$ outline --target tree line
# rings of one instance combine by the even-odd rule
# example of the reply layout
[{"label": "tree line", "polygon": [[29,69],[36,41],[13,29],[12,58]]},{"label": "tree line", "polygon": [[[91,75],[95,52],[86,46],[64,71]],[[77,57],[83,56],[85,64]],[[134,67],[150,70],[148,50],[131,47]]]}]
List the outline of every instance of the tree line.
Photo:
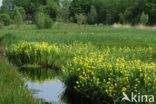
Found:
[{"label": "tree line", "polygon": [[[18,18],[22,17],[24,19],[28,15],[32,15],[34,19],[36,13],[40,12],[51,18],[55,21],[64,22],[76,22],[83,23],[83,20],[87,21],[84,23],[93,24],[100,24],[98,23],[107,24],[119,23],[124,24],[131,24],[133,25],[141,23],[143,24],[152,25],[156,24],[156,0],[3,0],[3,4],[0,9],[0,20],[4,20],[4,24],[8,25],[17,14],[18,14]],[[5,19],[9,19],[10,17],[10,22]]]}]

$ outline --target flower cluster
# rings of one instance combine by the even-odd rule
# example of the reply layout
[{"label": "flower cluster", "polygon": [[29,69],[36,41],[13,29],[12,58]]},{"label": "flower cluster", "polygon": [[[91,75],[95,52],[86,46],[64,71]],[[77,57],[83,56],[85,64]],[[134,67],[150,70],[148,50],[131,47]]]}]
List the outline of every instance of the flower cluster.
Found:
[{"label": "flower cluster", "polygon": [[[155,89],[156,75],[156,63],[150,62],[149,61],[145,62],[139,59],[140,58],[139,51],[141,55],[147,53],[151,54],[150,53],[152,49],[150,48],[152,47],[135,48],[131,48],[127,47],[123,48],[113,48],[107,47],[100,50],[96,50],[88,52],[85,54],[82,53],[74,57],[71,63],[68,63],[67,68],[63,68],[64,73],[65,73],[64,77],[68,79],[66,82],[67,86],[73,86],[74,89],[80,93],[84,95],[88,96],[92,99],[102,99],[109,102],[106,103],[110,103],[108,99],[109,98],[110,98],[115,102],[120,102],[119,98],[123,97],[122,92],[127,92],[125,93],[130,94],[132,92],[137,93],[135,94],[142,92],[152,94]],[[152,59],[149,56],[147,60],[148,60]],[[73,83],[70,82],[73,81]]]},{"label": "flower cluster", "polygon": [[71,88],[86,97],[90,99],[101,99],[97,101],[103,101],[106,103],[113,103],[110,101],[114,101],[114,103],[119,102],[122,96],[122,92],[126,92],[128,95],[132,92],[138,93],[143,92],[146,94],[151,94],[155,91],[156,81],[156,63],[152,62],[152,47],[113,47],[105,46],[98,48],[89,42],[85,44],[83,43],[74,42],[71,44],[50,44],[43,42],[42,43],[36,42],[20,42],[20,43],[12,45],[7,49],[7,55],[9,59],[14,63],[19,64],[33,64],[46,63],[50,64],[57,63],[62,63],[57,67],[62,67],[62,78],[67,87]]},{"label": "flower cluster", "polygon": [[38,64],[43,62],[50,63],[52,61],[53,57],[59,54],[60,50],[56,45],[57,44],[49,45],[48,43],[44,42],[41,43],[37,42],[29,42],[23,41],[21,42],[17,43],[19,44],[14,44],[10,46],[10,47],[6,49],[6,53],[9,59],[9,60],[18,65],[29,64]]}]

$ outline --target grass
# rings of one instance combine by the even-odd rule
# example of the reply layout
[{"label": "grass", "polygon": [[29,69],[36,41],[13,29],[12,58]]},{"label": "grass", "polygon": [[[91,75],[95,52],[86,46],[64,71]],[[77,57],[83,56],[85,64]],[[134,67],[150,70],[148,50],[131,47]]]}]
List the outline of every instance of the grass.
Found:
[{"label": "grass", "polygon": [[35,100],[31,95],[26,86],[24,86],[24,81],[22,75],[19,74],[19,73],[13,65],[9,64],[7,60],[4,58],[0,58],[0,104],[39,104],[39,101]]},{"label": "grass", "polygon": [[[155,75],[156,63],[155,65],[156,57],[156,30],[140,30],[133,28],[113,28],[112,26],[94,25],[88,25],[87,30],[82,28],[80,30],[77,24],[65,24],[59,29],[56,24],[52,29],[37,30],[34,25],[24,25],[17,29],[6,27],[0,31],[0,40],[1,44],[8,48],[7,51],[7,55],[9,59],[15,62],[23,64],[33,64],[33,62],[29,61],[29,57],[32,60],[36,60],[35,63],[36,64],[44,63],[53,64],[61,68],[63,72],[62,79],[65,83],[69,89],[82,95],[82,97],[89,99],[92,103],[96,102],[97,104],[106,103],[120,103],[120,99],[122,96],[122,92],[126,92],[128,95],[132,91],[145,93],[146,94],[150,94],[155,91]],[[18,42],[23,40],[28,42],[24,43],[20,43]],[[57,45],[53,48],[50,48],[53,44]],[[55,52],[56,48],[60,51]],[[121,104],[127,104],[125,101]],[[39,54],[34,54],[39,51]],[[48,48],[50,50],[48,53]]]},{"label": "grass", "polygon": [[42,41],[50,43],[56,43],[71,44],[75,41],[85,43],[90,42],[97,47],[107,46],[114,47],[127,47],[125,46],[132,47],[139,47],[137,46],[146,47],[151,46],[153,49],[152,54],[153,52],[153,61],[155,61],[156,59],[156,36],[155,38],[156,31],[152,30],[138,30],[134,28],[127,28],[129,29],[121,28],[113,28],[112,26],[94,25],[89,25],[87,26],[87,30],[83,29],[83,28],[80,30],[78,25],[74,24],[65,24],[60,27],[59,29],[56,24],[52,29],[49,29],[39,30],[33,25],[22,25],[19,29],[7,27],[3,28],[0,32],[0,43],[4,45],[4,46],[8,46],[12,44],[13,43],[17,43],[22,40],[29,41],[33,41],[42,42]]}]

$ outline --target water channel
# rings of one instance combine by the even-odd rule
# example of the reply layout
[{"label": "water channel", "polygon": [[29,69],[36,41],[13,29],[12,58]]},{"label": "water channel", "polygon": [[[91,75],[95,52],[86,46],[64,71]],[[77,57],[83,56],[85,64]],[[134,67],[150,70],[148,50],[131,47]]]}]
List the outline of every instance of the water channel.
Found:
[{"label": "water channel", "polygon": [[64,92],[65,92],[66,87],[65,87],[64,83],[60,80],[60,77],[56,71],[51,69],[36,68],[30,67],[24,68],[24,67],[20,69],[20,72],[24,75],[25,79],[25,84],[32,93],[32,95],[38,99],[40,99],[45,102],[47,103],[58,104],[66,104],[62,97]]}]

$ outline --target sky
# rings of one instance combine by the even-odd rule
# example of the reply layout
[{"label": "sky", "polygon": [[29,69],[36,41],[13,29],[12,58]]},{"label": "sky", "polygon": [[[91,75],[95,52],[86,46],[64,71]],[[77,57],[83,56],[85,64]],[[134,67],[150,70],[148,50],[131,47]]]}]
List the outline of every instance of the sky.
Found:
[{"label": "sky", "polygon": [[0,7],[2,4],[2,0],[0,0]]}]

